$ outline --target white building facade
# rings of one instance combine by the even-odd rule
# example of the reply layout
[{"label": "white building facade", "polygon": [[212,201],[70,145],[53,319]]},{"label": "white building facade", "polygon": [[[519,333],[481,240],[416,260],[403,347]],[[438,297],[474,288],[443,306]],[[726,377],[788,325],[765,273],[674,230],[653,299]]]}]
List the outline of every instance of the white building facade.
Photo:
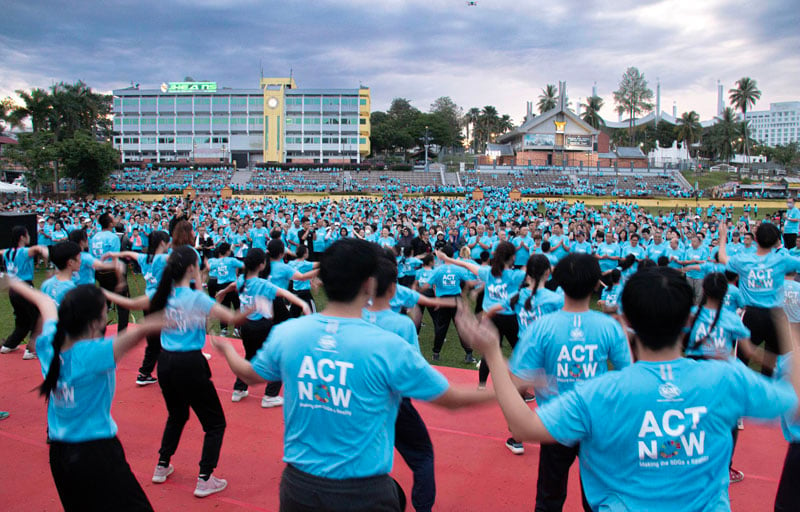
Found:
[{"label": "white building facade", "polygon": [[800,101],[788,102],[770,103],[770,110],[747,112],[746,116],[753,139],[762,144],[770,146],[786,145],[792,142],[800,142]]}]

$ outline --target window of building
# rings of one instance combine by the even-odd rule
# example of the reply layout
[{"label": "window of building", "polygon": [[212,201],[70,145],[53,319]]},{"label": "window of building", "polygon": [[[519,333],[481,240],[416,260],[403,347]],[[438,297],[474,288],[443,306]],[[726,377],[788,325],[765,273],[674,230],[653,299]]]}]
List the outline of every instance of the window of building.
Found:
[{"label": "window of building", "polygon": [[122,120],[122,124],[125,125],[137,125],[140,123],[139,122],[138,118],[123,118]]},{"label": "window of building", "polygon": [[301,124],[302,120],[302,118],[300,117],[296,117],[288,116],[287,115],[286,120],[287,125],[297,124]]},{"label": "window of building", "polygon": [[156,118],[154,117],[142,117],[141,120],[141,124],[144,125],[152,125],[156,124]]},{"label": "window of building", "polygon": [[123,106],[126,107],[137,107],[139,104],[138,98],[125,98],[127,99],[123,99]]},{"label": "window of building", "polygon": [[210,104],[211,97],[201,96],[197,96],[199,97],[195,97],[195,102],[194,100],[195,105],[206,105]]},{"label": "window of building", "polygon": [[194,143],[199,145],[202,144],[207,144],[210,142],[210,138],[208,137],[195,137],[194,142]]},{"label": "window of building", "polygon": [[191,125],[192,123],[192,118],[190,117],[180,117],[176,118],[176,124],[183,125]]},{"label": "window of building", "polygon": [[366,125],[367,123],[367,119],[362,117],[363,118],[359,118],[359,124],[362,125]]},{"label": "window of building", "polygon": [[339,123],[339,119],[336,117],[323,117],[323,124],[330,125],[340,124]]},{"label": "window of building", "polygon": [[213,125],[218,126],[227,126],[228,124],[228,119],[227,117],[223,117],[219,116],[221,117],[214,117],[213,120]]},{"label": "window of building", "polygon": [[248,118],[244,117],[233,117],[231,118],[230,119],[231,125],[246,125],[248,121]]},{"label": "window of building", "polygon": [[229,97],[227,96],[215,96],[213,99],[213,105],[220,105],[227,106],[229,103]]},{"label": "window of building", "polygon": [[178,144],[191,144],[192,142],[192,137],[187,137],[183,136],[185,137],[177,137],[176,140]]},{"label": "window of building", "polygon": [[361,137],[359,140],[359,144],[363,145],[367,144],[367,139],[365,137]]},{"label": "window of building", "polygon": [[176,99],[176,104],[179,105],[191,105],[192,101],[191,97],[179,97],[177,98]]},{"label": "window of building", "polygon": [[320,103],[320,97],[305,97],[304,100],[304,104],[307,105],[319,105]]},{"label": "window of building", "polygon": [[308,117],[304,118],[304,124],[309,125],[319,125],[320,123],[320,118],[318,117]]},{"label": "window of building", "polygon": [[162,125],[173,125],[175,121],[176,120],[172,117],[163,117],[159,118],[159,124]]},{"label": "window of building", "polygon": [[365,106],[367,105],[367,99],[365,98],[360,98],[359,103],[360,105]]},{"label": "window of building", "polygon": [[251,97],[249,100],[249,105],[254,106],[263,106],[263,97]]},{"label": "window of building", "polygon": [[141,106],[142,105],[155,105],[157,100],[153,97],[142,97],[140,101]]},{"label": "window of building", "polygon": [[158,143],[161,144],[172,144],[176,141],[174,137],[161,137],[159,138],[158,139]]},{"label": "window of building", "polygon": [[175,103],[175,102],[174,98],[160,98],[159,97],[158,102],[159,107],[174,107]]},{"label": "window of building", "polygon": [[113,107],[116,111],[117,110],[120,108],[121,104],[121,102],[119,98],[114,98],[113,103]]},{"label": "window of building", "polygon": [[156,137],[141,137],[140,139],[142,144],[156,144]]}]

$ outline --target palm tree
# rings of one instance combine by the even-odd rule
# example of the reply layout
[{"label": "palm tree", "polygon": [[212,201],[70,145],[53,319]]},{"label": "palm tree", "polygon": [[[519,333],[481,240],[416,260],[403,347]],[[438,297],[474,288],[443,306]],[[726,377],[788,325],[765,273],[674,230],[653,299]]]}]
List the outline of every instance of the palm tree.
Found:
[{"label": "palm tree", "polygon": [[587,98],[587,102],[581,105],[584,111],[581,115],[582,120],[596,129],[606,124],[599,113],[603,106],[603,99],[598,96],[592,96]]},{"label": "palm tree", "polygon": [[681,140],[689,155],[691,158],[691,145],[698,141],[702,132],[702,127],[699,121],[699,116],[697,112],[693,110],[692,111],[683,113],[678,121],[678,127],[676,137]]},{"label": "palm tree", "polygon": [[482,152],[492,136],[498,132],[498,127],[500,118],[497,109],[493,106],[486,106],[481,110],[474,132],[476,139],[476,152]]},{"label": "palm tree", "polygon": [[52,110],[52,99],[45,89],[35,88],[29,93],[23,90],[17,90],[15,91],[23,101],[23,105],[15,107],[9,115],[9,122],[13,125],[21,125],[25,119],[30,118],[33,132],[47,129],[50,123],[50,117]]},{"label": "palm tree", "polygon": [[464,122],[466,129],[466,140],[470,140],[469,130],[471,125],[473,129],[473,139],[470,145],[471,145],[475,151],[475,131],[476,125],[480,115],[480,111],[477,107],[473,107],[467,111],[464,117]]},{"label": "palm tree", "polygon": [[510,116],[507,114],[503,114],[500,118],[497,123],[497,134],[500,135],[512,130],[514,126]]},{"label": "palm tree", "polygon": [[552,84],[547,84],[540,95],[537,105],[540,114],[551,110],[557,106],[557,101],[558,91],[556,86]]},{"label": "palm tree", "polygon": [[736,82],[737,87],[729,90],[729,97],[731,105],[743,113],[743,128],[745,139],[745,144],[744,149],[746,162],[749,166],[749,154],[748,149],[749,143],[747,135],[747,125],[746,114],[748,107],[752,107],[761,96],[761,92],[757,87],[757,82],[749,77],[743,77]]}]

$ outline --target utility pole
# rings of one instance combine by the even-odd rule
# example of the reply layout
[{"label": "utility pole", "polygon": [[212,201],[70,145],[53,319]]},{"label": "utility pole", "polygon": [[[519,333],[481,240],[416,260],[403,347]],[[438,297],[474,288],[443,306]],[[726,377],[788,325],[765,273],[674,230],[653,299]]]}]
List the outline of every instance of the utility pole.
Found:
[{"label": "utility pole", "polygon": [[425,172],[428,172],[429,168],[428,167],[428,155],[429,133],[429,127],[425,126],[424,146],[425,156]]}]

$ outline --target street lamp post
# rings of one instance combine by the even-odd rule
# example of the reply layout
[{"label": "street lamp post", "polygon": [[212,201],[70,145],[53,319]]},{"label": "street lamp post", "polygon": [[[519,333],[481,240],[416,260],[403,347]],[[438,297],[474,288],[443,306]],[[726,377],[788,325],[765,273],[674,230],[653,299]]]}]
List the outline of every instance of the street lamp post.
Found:
[{"label": "street lamp post", "polygon": [[428,172],[428,155],[429,133],[429,127],[425,126],[424,148],[425,154],[425,172]]}]

